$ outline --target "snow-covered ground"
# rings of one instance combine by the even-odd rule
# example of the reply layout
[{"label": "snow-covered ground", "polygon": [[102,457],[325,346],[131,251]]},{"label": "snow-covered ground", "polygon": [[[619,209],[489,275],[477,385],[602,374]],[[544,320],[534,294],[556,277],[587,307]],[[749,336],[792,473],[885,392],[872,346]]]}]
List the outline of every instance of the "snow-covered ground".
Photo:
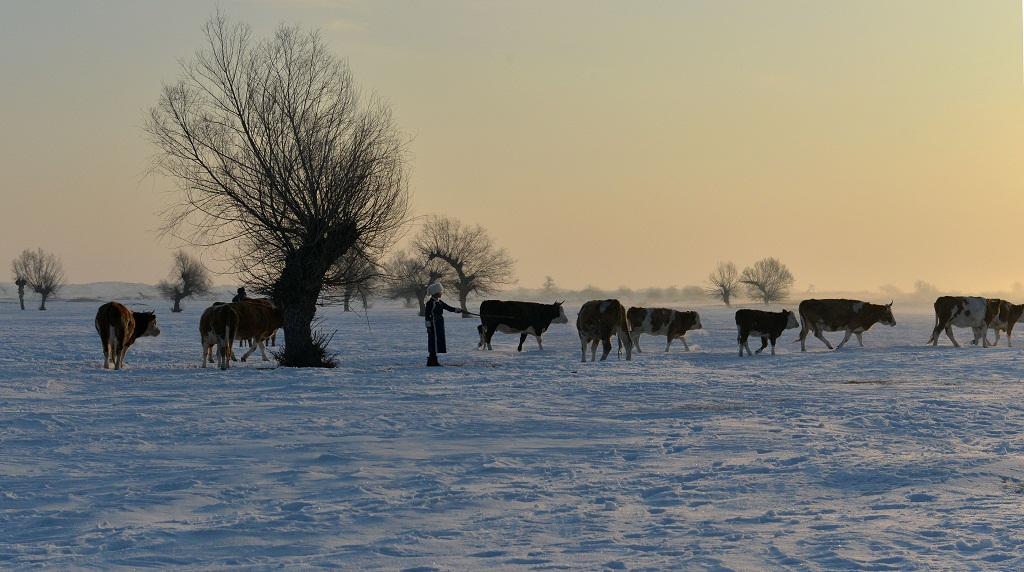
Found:
[{"label": "snow-covered ground", "polygon": [[259,360],[229,370],[199,369],[198,315],[208,303],[186,302],[186,312],[171,314],[163,301],[138,300],[135,309],[157,309],[164,335],[140,340],[128,353],[128,370],[106,372],[92,320],[98,303],[51,300],[48,311],[19,311],[8,298],[0,306],[0,568],[92,569],[170,567],[213,569],[558,570],[976,570],[1024,568],[1024,402],[1022,349],[1008,348],[925,346],[933,319],[930,307],[895,308],[897,327],[878,326],[835,353],[813,338],[803,355],[788,331],[775,354],[738,358],[731,309],[699,307],[706,330],[690,335],[691,353],[676,342],[666,355],[662,338],[644,337],[645,352],[629,362],[582,363],[573,323],[578,306],[567,308],[570,325],[553,325],[540,352],[532,338],[518,354],[514,336],[496,335],[494,352],[476,350],[476,321],[448,315],[450,353],[441,357],[444,368],[425,368],[425,334],[415,311],[381,307],[360,315],[324,310],[342,366],[333,370],[279,369]]}]

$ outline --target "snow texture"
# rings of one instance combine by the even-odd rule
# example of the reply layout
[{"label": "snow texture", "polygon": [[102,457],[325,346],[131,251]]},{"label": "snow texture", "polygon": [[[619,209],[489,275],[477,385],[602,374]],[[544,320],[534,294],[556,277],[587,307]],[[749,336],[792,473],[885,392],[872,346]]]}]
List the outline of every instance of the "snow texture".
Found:
[{"label": "snow texture", "polygon": [[1019,348],[925,346],[933,321],[930,307],[894,308],[896,328],[877,326],[865,334],[865,346],[830,351],[814,340],[803,354],[787,332],[776,354],[737,358],[733,309],[699,307],[705,330],[688,334],[692,350],[648,351],[630,360],[582,363],[574,325],[551,325],[542,351],[529,344],[516,353],[517,337],[495,335],[493,351],[477,351],[476,320],[448,318],[450,353],[441,356],[443,368],[426,368],[426,336],[414,309],[374,308],[365,316],[324,309],[325,325],[342,365],[332,370],[279,368],[257,359],[228,370],[201,369],[197,318],[207,303],[193,302],[174,315],[162,300],[128,303],[135,310],[157,309],[163,335],[139,340],[128,352],[125,371],[103,370],[100,343],[91,323],[98,303],[54,300],[47,311],[17,311],[15,301],[0,302],[0,447],[0,569],[111,569],[137,568],[415,570],[1018,570],[1024,568],[1024,467],[1022,354]]}]

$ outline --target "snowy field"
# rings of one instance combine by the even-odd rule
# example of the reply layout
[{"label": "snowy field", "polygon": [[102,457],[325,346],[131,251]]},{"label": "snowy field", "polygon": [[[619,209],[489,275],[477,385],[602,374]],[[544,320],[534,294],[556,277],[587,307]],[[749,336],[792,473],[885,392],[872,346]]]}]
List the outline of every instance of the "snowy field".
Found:
[{"label": "snowy field", "polygon": [[52,300],[46,312],[17,310],[14,301],[0,301],[0,535],[0,569],[115,569],[170,567],[206,569],[492,570],[1024,570],[1024,353],[1018,348],[953,348],[944,335],[938,347],[925,346],[933,319],[930,307],[894,308],[897,327],[878,326],[837,352],[810,338],[804,355],[788,330],[776,354],[738,358],[731,309],[699,307],[706,330],[689,336],[691,353],[677,341],[666,355],[663,338],[646,336],[635,360],[582,364],[574,326],[577,306],[567,307],[570,325],[553,325],[540,352],[532,338],[516,353],[516,337],[496,334],[492,353],[476,350],[476,321],[447,315],[449,352],[441,357],[444,368],[425,368],[425,329],[414,311],[380,307],[360,316],[326,308],[326,323],[343,366],[333,370],[277,369],[257,359],[226,372],[199,368],[198,316],[207,302],[186,302],[186,312],[172,315],[164,302],[129,303],[134,309],[157,309],[163,336],[140,339],[127,355],[128,370],[106,372],[92,320],[99,303]]}]

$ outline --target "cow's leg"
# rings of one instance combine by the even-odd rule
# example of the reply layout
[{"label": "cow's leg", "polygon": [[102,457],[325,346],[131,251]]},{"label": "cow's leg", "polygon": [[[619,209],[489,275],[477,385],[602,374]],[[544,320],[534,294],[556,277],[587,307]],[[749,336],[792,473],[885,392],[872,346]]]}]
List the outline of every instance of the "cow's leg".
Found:
[{"label": "cow's leg", "polygon": [[[952,329],[951,325],[947,324],[944,329],[947,336],[951,341],[955,347],[960,347],[960,344],[955,340]],[[937,335],[936,337],[936,345],[937,343]]]},{"label": "cow's leg", "polygon": [[[667,343],[665,351],[667,353],[669,350],[672,341],[672,337],[667,335],[666,334],[667,342]],[[684,341],[684,346],[685,344],[685,339]]]},{"label": "cow's leg", "polygon": [[487,350],[492,350],[492,339],[497,327],[497,324],[490,324],[487,328],[485,334],[485,342]]},{"label": "cow's leg", "polygon": [[630,337],[632,341],[633,345],[639,353],[643,353],[639,343],[642,332],[630,332]]},{"label": "cow's leg", "polygon": [[[836,349],[830,343],[823,335],[823,330],[815,327],[814,332],[815,337],[824,342],[828,349]],[[845,344],[845,339],[844,342]]]},{"label": "cow's leg", "polygon": [[[687,342],[684,335],[679,338],[681,340],[684,345],[684,347],[685,351],[690,352]],[[668,351],[667,348],[666,351]]]},{"label": "cow's leg", "polygon": [[526,339],[527,339],[528,334],[526,333],[521,333],[521,335],[517,351],[521,352]]},{"label": "cow's leg", "polygon": [[771,355],[775,355],[776,342],[777,338],[773,337],[769,338],[771,345]]},{"label": "cow's leg", "polygon": [[[1008,347],[1012,347],[1011,338],[1014,323],[1011,322],[1007,327],[1006,333],[1007,341],[1007,345]],[[997,336],[998,334],[998,329],[997,331]]]},{"label": "cow's leg", "polygon": [[804,352],[806,351],[806,339],[808,332],[809,334],[810,329],[802,325],[800,333],[798,338],[801,343],[801,351]]},{"label": "cow's leg", "polygon": [[862,332],[855,332],[858,342],[860,347],[864,347],[864,345],[862,339]]},{"label": "cow's leg", "polygon": [[[841,349],[850,339],[853,333],[850,329],[847,329],[844,338],[834,349]],[[858,333],[858,339],[861,337]]]},{"label": "cow's leg", "polygon": [[[603,350],[602,356],[599,361],[605,361],[610,353],[612,346],[610,339],[611,337],[610,335],[602,338],[601,342]],[[596,348],[596,341],[595,343],[595,350]]]},{"label": "cow's leg", "polygon": [[737,336],[738,347],[739,345],[739,357],[743,357],[744,353],[743,353],[745,348],[748,356],[752,355],[748,343],[748,336],[741,333]]},{"label": "cow's leg", "polygon": [[540,335],[537,335],[536,338],[538,345],[538,346],[541,351],[543,351],[543,347],[541,337]]},{"label": "cow's leg", "polygon": [[597,349],[600,342],[600,339],[593,339],[591,342],[591,349],[592,357],[591,362],[597,361],[596,356]]},{"label": "cow's leg", "polygon": [[[262,338],[258,337],[250,338],[250,349],[242,356],[241,361],[244,362],[246,361],[248,357],[258,349],[261,353],[262,359],[264,361],[270,361],[265,352],[264,344]],[[255,343],[252,342],[255,340]]]},{"label": "cow's leg", "polygon": [[[768,343],[769,337],[761,337],[762,344],[760,348],[753,353],[758,354],[760,354],[768,345]],[[774,353],[774,343],[772,349],[773,355]]]},{"label": "cow's leg", "polygon": [[982,342],[982,346],[986,348],[990,346],[987,339],[987,335],[988,325],[984,324],[980,327],[971,328],[973,329],[975,343],[980,339]]},{"label": "cow's leg", "polygon": [[581,336],[581,344],[582,362],[585,363],[586,361],[586,354],[588,347],[589,341]]}]

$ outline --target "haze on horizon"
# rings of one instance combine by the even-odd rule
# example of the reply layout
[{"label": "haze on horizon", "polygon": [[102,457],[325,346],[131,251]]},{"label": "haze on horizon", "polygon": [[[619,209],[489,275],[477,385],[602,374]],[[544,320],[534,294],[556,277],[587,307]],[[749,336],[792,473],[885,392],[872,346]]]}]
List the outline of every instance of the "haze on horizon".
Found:
[{"label": "haze on horizon", "polygon": [[[153,149],[140,130],[146,113],[204,41],[201,27],[217,8],[266,37],[282,22],[320,31],[335,53],[347,59],[361,88],[389,100],[398,123],[410,136],[413,215],[443,214],[483,226],[516,260],[520,287],[537,288],[548,275],[563,289],[701,285],[720,260],[743,267],[769,255],[781,259],[797,277],[794,291],[876,290],[889,284],[909,293],[921,279],[945,291],[975,292],[1019,289],[1024,277],[1017,260],[1024,243],[1019,226],[1024,204],[1024,100],[1020,3],[949,1],[665,1],[381,2],[314,0],[99,0],[91,2],[43,0],[6,2],[0,8],[0,86],[0,170],[3,222],[0,262],[5,268],[25,247],[59,254],[71,283],[110,281],[155,283],[166,276],[177,243],[157,235],[161,211],[177,182],[146,172]],[[216,256],[202,252],[204,261],[218,269]]]}]

